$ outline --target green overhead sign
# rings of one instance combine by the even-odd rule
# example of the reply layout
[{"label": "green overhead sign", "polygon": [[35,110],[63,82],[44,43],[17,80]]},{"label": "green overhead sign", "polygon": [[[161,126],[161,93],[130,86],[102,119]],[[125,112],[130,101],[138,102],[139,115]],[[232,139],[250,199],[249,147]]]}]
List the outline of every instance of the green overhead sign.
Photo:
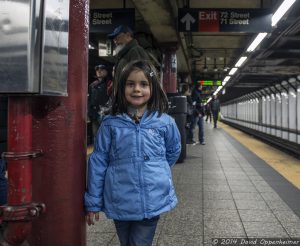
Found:
[{"label": "green overhead sign", "polygon": [[220,80],[200,80],[198,81],[197,82],[197,83],[202,85],[203,86],[220,86],[222,85],[222,81]]}]

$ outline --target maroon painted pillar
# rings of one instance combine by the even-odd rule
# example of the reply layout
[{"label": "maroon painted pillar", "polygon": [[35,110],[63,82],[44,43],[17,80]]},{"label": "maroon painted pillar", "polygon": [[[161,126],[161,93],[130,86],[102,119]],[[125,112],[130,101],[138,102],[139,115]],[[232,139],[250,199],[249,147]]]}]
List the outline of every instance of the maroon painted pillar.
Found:
[{"label": "maroon painted pillar", "polygon": [[173,43],[171,44],[164,44],[163,52],[162,71],[162,78],[163,88],[164,90],[167,94],[172,93],[176,93],[177,81],[177,59],[176,55],[177,45]]},{"label": "maroon painted pillar", "polygon": [[[32,125],[31,102],[31,98],[27,97],[8,97],[8,152],[6,152],[6,157],[11,156],[11,158],[7,158],[8,176],[8,191],[7,206],[4,211],[7,209],[15,210],[15,212],[10,216],[15,218],[15,221],[8,220],[8,224],[4,232],[4,240],[0,242],[0,245],[20,245],[22,244],[27,245],[26,239],[27,239],[31,231],[31,220],[18,219],[18,214],[22,214],[25,210],[25,206],[30,206],[32,195],[32,161],[30,158],[26,158],[32,151]],[[7,216],[7,219],[12,219]]]},{"label": "maroon painted pillar", "polygon": [[68,97],[37,97],[33,98],[33,145],[34,149],[42,149],[43,156],[33,161],[33,200],[37,202],[43,202],[46,206],[46,212],[37,219],[33,221],[33,230],[29,241],[31,246],[82,246],[86,245],[86,231],[83,204],[83,196],[85,188],[86,154],[86,114],[88,50],[89,0],[70,0],[69,39],[68,90]]}]

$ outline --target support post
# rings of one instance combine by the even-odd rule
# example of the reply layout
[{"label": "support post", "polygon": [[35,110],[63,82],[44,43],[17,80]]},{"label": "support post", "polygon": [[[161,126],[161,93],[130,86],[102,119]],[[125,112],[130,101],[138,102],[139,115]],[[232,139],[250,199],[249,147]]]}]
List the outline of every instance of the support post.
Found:
[{"label": "support post", "polygon": [[33,98],[33,146],[37,149],[43,149],[43,157],[33,162],[33,199],[36,201],[41,201],[45,202],[47,209],[46,213],[33,223],[33,231],[30,238],[30,246],[71,246],[78,245],[82,246],[86,245],[86,230],[85,217],[83,203],[83,196],[85,188],[86,166],[86,134],[87,114],[86,110],[87,100],[87,83],[89,24],[89,0],[70,0],[68,75],[68,97],[37,97]]},{"label": "support post", "polygon": [[7,223],[3,236],[0,242],[1,246],[5,246],[28,245],[27,240],[31,232],[32,224],[32,219],[38,216],[45,208],[43,204],[32,203],[32,158],[39,156],[41,152],[37,151],[32,151],[32,119],[31,98],[26,96],[22,97],[10,96],[8,99],[8,152],[3,152],[2,157],[7,161],[8,179],[8,193],[7,204],[0,207],[0,214],[1,222],[4,221]]},{"label": "support post", "polygon": [[164,91],[168,94],[175,94],[177,91],[177,59],[176,55],[177,45],[174,43],[170,44],[164,44],[163,52],[162,71],[162,83]]}]

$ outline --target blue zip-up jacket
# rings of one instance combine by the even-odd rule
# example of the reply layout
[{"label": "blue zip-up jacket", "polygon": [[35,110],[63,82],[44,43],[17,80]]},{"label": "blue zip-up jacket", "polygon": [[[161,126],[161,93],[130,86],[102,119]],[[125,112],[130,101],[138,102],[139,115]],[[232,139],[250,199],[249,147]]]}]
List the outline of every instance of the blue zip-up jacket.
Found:
[{"label": "blue zip-up jacket", "polygon": [[132,119],[126,114],[114,116],[107,116],[102,123],[99,131],[97,137],[93,152],[90,156],[88,166],[87,190],[85,194],[85,210],[94,212],[103,211],[108,218],[119,220],[140,220],[153,217],[170,210],[176,206],[177,200],[172,180],[172,176],[170,167],[175,164],[180,154],[181,148],[180,134],[173,118],[166,114],[162,114],[159,118],[157,113],[153,113],[149,115],[146,112],[138,124],[132,121]]}]

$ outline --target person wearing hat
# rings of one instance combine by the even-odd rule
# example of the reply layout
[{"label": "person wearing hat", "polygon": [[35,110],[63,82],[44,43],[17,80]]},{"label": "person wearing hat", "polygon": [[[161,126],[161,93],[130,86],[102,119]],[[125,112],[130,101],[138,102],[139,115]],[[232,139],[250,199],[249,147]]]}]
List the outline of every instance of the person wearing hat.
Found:
[{"label": "person wearing hat", "polygon": [[146,51],[139,45],[137,41],[133,36],[133,32],[127,25],[121,25],[114,29],[113,33],[109,34],[108,37],[114,41],[115,45],[115,52],[116,60],[114,68],[114,79],[113,90],[115,93],[117,86],[117,82],[118,84],[120,74],[125,65],[134,60],[149,60],[149,57]]},{"label": "person wearing hat", "polygon": [[96,134],[101,122],[99,121],[100,117],[99,113],[101,113],[102,108],[106,107],[107,104],[109,100],[111,92],[111,88],[112,82],[110,73],[109,68],[105,65],[102,64],[100,65],[95,66],[96,78],[98,78],[89,85],[88,106],[88,115],[90,119],[92,127],[93,139]]}]

